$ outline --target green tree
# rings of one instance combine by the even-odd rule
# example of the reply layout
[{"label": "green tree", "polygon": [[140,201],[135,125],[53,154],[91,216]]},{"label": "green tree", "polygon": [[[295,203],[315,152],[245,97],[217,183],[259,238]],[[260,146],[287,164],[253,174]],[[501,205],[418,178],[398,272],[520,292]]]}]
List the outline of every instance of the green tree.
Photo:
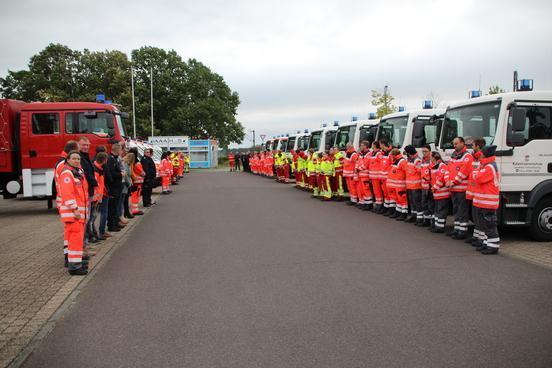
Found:
[{"label": "green tree", "polygon": [[496,85],[489,87],[488,95],[493,95],[506,92],[500,86]]},{"label": "green tree", "polygon": [[372,100],[372,105],[377,107],[377,117],[380,118],[384,116],[393,112],[397,111],[397,108],[393,105],[394,97],[390,95],[389,91],[388,86],[385,86],[383,92],[376,90],[371,90]]}]

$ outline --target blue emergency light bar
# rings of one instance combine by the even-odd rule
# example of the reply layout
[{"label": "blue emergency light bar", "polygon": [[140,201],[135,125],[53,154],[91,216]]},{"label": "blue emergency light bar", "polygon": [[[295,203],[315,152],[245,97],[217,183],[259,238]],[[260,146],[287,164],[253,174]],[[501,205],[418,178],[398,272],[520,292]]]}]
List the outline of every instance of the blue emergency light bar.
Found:
[{"label": "blue emergency light bar", "polygon": [[306,129],[304,131],[305,135],[307,133],[309,133],[309,131],[310,130]]},{"label": "blue emergency light bar", "polygon": [[356,116],[352,116],[352,120],[353,122],[358,120],[358,117]]},{"label": "blue emergency light bar", "polygon": [[112,104],[112,100],[106,100],[105,99],[104,104]]},{"label": "blue emergency light bar", "polygon": [[105,95],[103,94],[97,94],[96,97],[96,102],[103,103],[105,100]]},{"label": "blue emergency light bar", "polygon": [[339,126],[339,121],[334,121],[333,127],[334,126]]},{"label": "blue emergency light bar", "polygon": [[433,107],[433,101],[431,100],[424,100],[423,105],[423,109],[432,109]]},{"label": "blue emergency light bar", "polygon": [[481,97],[481,91],[479,90],[471,90],[469,96],[469,98],[474,98]]},{"label": "blue emergency light bar", "polygon": [[405,111],[405,107],[403,106],[398,106],[398,112],[404,112]]},{"label": "blue emergency light bar", "polygon": [[286,134],[286,137],[289,137],[289,134]]},{"label": "blue emergency light bar", "polygon": [[328,127],[326,126],[328,125],[324,123],[323,125],[322,123],[322,128]]},{"label": "blue emergency light bar", "polygon": [[298,129],[297,134],[300,134],[302,132],[299,130]]},{"label": "blue emergency light bar", "polygon": [[376,113],[372,113],[374,112],[368,114],[370,115],[368,116],[369,120],[373,120],[376,119],[377,116]]},{"label": "blue emergency light bar", "polygon": [[532,91],[533,89],[533,80],[531,79],[522,79],[519,81],[519,85],[518,90],[521,91]]}]

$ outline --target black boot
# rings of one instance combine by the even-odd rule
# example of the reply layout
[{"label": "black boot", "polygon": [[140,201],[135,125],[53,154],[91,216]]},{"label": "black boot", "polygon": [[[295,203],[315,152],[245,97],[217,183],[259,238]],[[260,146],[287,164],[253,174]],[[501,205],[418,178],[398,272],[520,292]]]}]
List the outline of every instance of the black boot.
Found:
[{"label": "black boot", "polygon": [[424,219],[422,223],[422,227],[427,227],[431,226],[431,220],[429,219]]},{"label": "black boot", "polygon": [[405,218],[405,222],[410,223],[412,223],[416,221],[416,216],[412,214],[407,214]]},{"label": "black boot", "polygon": [[475,249],[480,252],[486,249],[487,247],[487,246],[483,244],[484,245],[482,245],[477,248]]},{"label": "black boot", "polygon": [[430,229],[430,232],[435,233],[443,233],[445,232],[444,229],[438,228],[439,227],[434,227]]},{"label": "black boot", "polygon": [[498,248],[494,247],[486,247],[486,249],[483,249],[481,252],[481,254],[487,255],[491,255],[499,253],[498,252]]},{"label": "black boot", "polygon": [[398,221],[406,221],[407,215],[406,213],[401,213],[400,215],[395,218]]},{"label": "black boot", "polygon": [[463,240],[467,238],[467,234],[464,232],[457,232],[456,234],[452,236],[452,239],[459,240]]},{"label": "black boot", "polygon": [[388,207],[386,212],[383,212],[383,215],[387,217],[389,217],[395,214],[396,212],[394,208],[392,207]]},{"label": "black boot", "polygon": [[399,212],[394,210],[393,213],[388,216],[389,218],[394,219],[400,216],[400,213]]},{"label": "black boot", "polygon": [[476,239],[472,237],[468,237],[463,241],[468,244],[472,244],[475,240]]},{"label": "black boot", "polygon": [[68,271],[70,275],[75,275],[77,276],[82,275],[86,275],[88,274],[88,270],[82,267],[75,270],[70,270]]},{"label": "black boot", "polygon": [[424,224],[423,220],[416,220],[415,225],[415,226],[419,227],[423,227],[424,225],[422,224]]},{"label": "black boot", "polygon": [[371,211],[373,209],[373,205],[371,204],[365,204],[363,208],[362,209],[362,210],[367,211]]},{"label": "black boot", "polygon": [[356,205],[356,202],[352,202],[351,200],[347,200],[346,202],[345,200],[346,205],[352,206]]}]

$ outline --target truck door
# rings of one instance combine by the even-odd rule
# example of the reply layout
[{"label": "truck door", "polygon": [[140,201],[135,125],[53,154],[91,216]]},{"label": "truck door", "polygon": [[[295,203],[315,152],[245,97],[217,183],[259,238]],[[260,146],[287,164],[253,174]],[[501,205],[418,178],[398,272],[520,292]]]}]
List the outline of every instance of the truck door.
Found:
[{"label": "truck door", "polygon": [[43,111],[30,111],[26,113],[28,121],[27,127],[28,131],[28,152],[22,152],[22,155],[28,155],[30,165],[29,169],[34,169],[53,168],[63,148],[64,144],[63,138],[60,130],[61,112]]}]

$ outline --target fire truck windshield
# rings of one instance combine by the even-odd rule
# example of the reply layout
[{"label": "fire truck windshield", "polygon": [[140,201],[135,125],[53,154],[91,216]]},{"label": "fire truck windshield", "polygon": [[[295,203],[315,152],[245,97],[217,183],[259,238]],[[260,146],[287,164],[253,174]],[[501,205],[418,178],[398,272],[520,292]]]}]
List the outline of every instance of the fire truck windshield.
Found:
[{"label": "fire truck windshield", "polygon": [[496,132],[496,128],[499,116],[501,101],[492,101],[494,102],[468,105],[447,110],[445,114],[441,137],[440,146],[443,149],[449,149],[453,148],[452,142],[454,138],[459,136],[465,139],[474,138],[484,138],[487,145],[493,142]]}]

